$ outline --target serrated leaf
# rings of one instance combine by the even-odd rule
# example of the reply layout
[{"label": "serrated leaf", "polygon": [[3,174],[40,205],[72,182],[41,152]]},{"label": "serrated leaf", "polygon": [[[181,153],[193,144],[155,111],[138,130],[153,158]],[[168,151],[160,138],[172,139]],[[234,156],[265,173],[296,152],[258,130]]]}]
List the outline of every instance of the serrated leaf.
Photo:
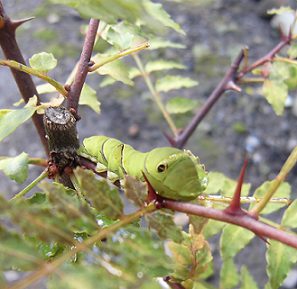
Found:
[{"label": "serrated leaf", "polygon": [[269,240],[269,244],[266,253],[267,266],[266,269],[269,279],[269,280],[265,287],[266,288],[276,289],[280,287],[293,265],[297,260],[297,249],[293,248],[274,240]]},{"label": "serrated leaf", "polygon": [[140,207],[141,207],[145,204],[147,197],[147,186],[145,182],[142,182],[132,177],[127,175],[124,179],[123,186],[124,191],[127,198],[131,200],[134,204]]},{"label": "serrated leaf", "polygon": [[252,240],[255,235],[250,231],[241,227],[229,224],[227,224],[224,228],[220,240],[220,247],[222,259],[226,260],[224,259],[232,258],[241,250]]},{"label": "serrated leaf", "polygon": [[[205,192],[203,193],[208,194],[215,194],[220,193],[222,196],[227,197],[233,197],[234,192],[237,185],[237,181],[230,178],[229,178],[223,174],[218,172],[209,172],[208,176],[209,182]],[[242,187],[242,190],[241,195],[243,196],[247,196],[249,192],[251,185],[248,183],[244,183]]]},{"label": "serrated leaf", "polygon": [[34,54],[29,60],[30,66],[34,69],[39,70],[37,71],[47,72],[53,69],[57,66],[57,61],[52,53],[40,52],[42,53]]},{"label": "serrated leaf", "polygon": [[294,44],[291,44],[287,52],[288,56],[292,59],[295,59],[297,56],[297,45],[296,43],[292,43]]},{"label": "serrated leaf", "polygon": [[0,160],[0,168],[4,173],[6,175],[11,179],[14,180],[19,183],[22,183],[27,179],[28,175],[28,163],[29,159],[27,154],[23,152],[19,155],[15,157],[10,157],[3,159]]},{"label": "serrated leaf", "polygon": [[105,76],[107,77],[104,77],[100,84],[101,89],[102,88],[113,84],[117,81],[116,80],[109,76]]},{"label": "serrated leaf", "polygon": [[87,105],[97,113],[100,113],[100,103],[97,98],[97,95],[95,90],[85,83],[82,89],[81,95],[79,100],[79,104],[82,105]]},{"label": "serrated leaf", "polygon": [[163,24],[164,26],[169,27],[182,34],[185,35],[185,33],[177,23],[172,20],[170,16],[163,8],[162,4],[149,1],[144,1],[144,6],[147,12],[154,18]]},{"label": "serrated leaf", "polygon": [[150,47],[147,49],[152,50],[163,48],[171,48],[182,49],[186,48],[186,46],[180,43],[172,42],[171,41],[156,37],[149,40]]},{"label": "serrated leaf", "polygon": [[100,213],[112,219],[117,219],[122,215],[123,211],[123,205],[117,189],[111,189],[109,185],[106,180],[99,180],[95,178],[95,174],[93,172],[89,171],[83,169],[79,167],[73,171],[78,181],[79,188],[83,194]]},{"label": "serrated leaf", "polygon": [[158,79],[156,83],[156,87],[157,91],[162,92],[167,92],[174,89],[187,88],[189,88],[198,85],[198,82],[194,80],[190,79],[192,78],[177,76],[169,75],[162,78]]},{"label": "serrated leaf", "polygon": [[283,226],[293,228],[297,228],[297,200],[294,200],[292,204],[288,207],[284,213],[281,224]]},{"label": "serrated leaf", "polygon": [[232,258],[231,258],[224,260],[220,273],[220,288],[227,289],[231,289],[238,285],[239,281],[239,274],[238,274],[236,266]]},{"label": "serrated leaf", "polygon": [[193,110],[197,108],[198,102],[197,100],[189,99],[181,97],[174,97],[167,101],[166,106],[166,110],[171,114],[180,114],[188,112]]},{"label": "serrated leaf", "polygon": [[39,85],[35,88],[37,88],[37,91],[39,95],[43,94],[52,93],[56,92],[55,86],[54,88],[51,84],[47,83],[46,83],[44,84]]},{"label": "serrated leaf", "polygon": [[[133,85],[133,81],[129,78],[129,70],[127,66],[120,60],[116,60],[116,61],[111,62],[104,65],[97,69],[96,72],[101,75],[108,75],[114,79],[118,81],[120,81],[128,85]],[[101,54],[98,54],[92,59],[96,62],[100,62],[109,57],[109,56]]]},{"label": "serrated leaf", "polygon": [[[289,198],[290,196],[291,191],[291,187],[289,183],[285,182],[283,182],[276,191],[273,196],[275,198]],[[265,194],[273,183],[273,181],[265,181],[261,186],[257,188],[253,196],[253,197],[258,198],[263,198]],[[269,214],[273,212],[278,210],[287,205],[284,203],[268,203],[265,208],[261,211],[261,214]],[[254,208],[254,204],[250,204],[250,209]]]},{"label": "serrated leaf", "polygon": [[10,112],[0,115],[0,141],[1,141],[15,131],[20,125],[26,121],[33,115],[37,108],[32,106],[28,106],[21,109],[11,110]]},{"label": "serrated leaf", "polygon": [[176,224],[174,223],[173,218],[173,214],[165,211],[156,211],[158,212],[153,212],[153,213],[146,216],[147,221],[148,219],[148,224],[150,228],[153,228],[161,239],[170,239],[176,242],[181,242],[183,238],[181,228],[178,228]]},{"label": "serrated leaf", "polygon": [[246,267],[244,266],[242,266],[241,271],[241,285],[240,289],[258,289],[258,287],[256,283]]},{"label": "serrated leaf", "polygon": [[196,234],[200,234],[206,225],[209,220],[210,219],[208,219],[204,217],[192,215],[189,215],[189,224],[191,224],[195,233]]},{"label": "serrated leaf", "polygon": [[182,64],[174,61],[163,60],[161,59],[159,60],[151,61],[146,64],[145,66],[145,70],[148,74],[149,73],[157,71],[175,69],[184,69],[187,67]]},{"label": "serrated leaf", "polygon": [[288,93],[288,89],[287,85],[283,82],[277,81],[275,80],[273,81],[267,78],[264,82],[262,90],[263,94],[267,100],[271,105],[277,115],[282,115],[283,111],[284,111],[285,103]]}]

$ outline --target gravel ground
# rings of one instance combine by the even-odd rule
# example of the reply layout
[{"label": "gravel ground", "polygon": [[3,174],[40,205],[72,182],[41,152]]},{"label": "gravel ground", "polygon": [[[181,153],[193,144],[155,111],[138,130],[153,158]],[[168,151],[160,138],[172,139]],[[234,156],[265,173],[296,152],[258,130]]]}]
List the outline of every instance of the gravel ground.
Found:
[{"label": "gravel ground", "polygon": [[[219,170],[236,179],[243,161],[244,152],[247,148],[251,153],[251,158],[246,179],[255,188],[264,181],[275,176],[292,148],[297,144],[296,113],[289,102],[283,117],[277,117],[262,96],[258,95],[256,88],[252,94],[242,93],[226,93],[203,122],[188,144],[188,148],[198,155],[209,170]],[[183,38],[171,32],[171,39],[187,45],[187,50],[170,50],[163,52],[164,57],[181,60],[188,68],[185,74],[199,80],[200,84],[197,88],[186,91],[185,95],[203,102],[218,82],[240,49],[247,44],[250,48],[250,58],[255,59],[262,56],[278,42],[278,32],[272,29],[269,20],[262,17],[265,5],[282,1],[223,0],[214,2],[210,6],[188,5],[168,3],[168,10],[176,21],[180,23],[188,35]],[[86,107],[80,110],[82,119],[79,124],[79,133],[81,137],[97,134],[105,134],[116,137],[132,145],[138,149],[146,150],[167,144],[162,132],[167,129],[154,105],[148,100],[145,86],[139,81],[135,90],[119,85],[112,88],[101,89],[98,93],[101,103],[102,112],[99,116]],[[55,10],[39,11],[37,19],[25,25],[18,33],[19,43],[26,59],[36,52],[52,49],[51,40],[37,38],[44,30],[51,30],[58,45],[55,50],[60,51],[59,66],[54,72],[53,77],[63,82],[67,77],[79,55],[83,39],[79,32],[80,26],[87,23],[79,19],[75,13]],[[12,135],[0,144],[0,155],[15,155],[25,151],[34,156],[44,156],[32,124],[27,122]],[[238,258],[238,263],[248,265],[261,287],[266,282],[265,269],[263,265],[265,244],[260,240],[254,240],[250,246],[250,250],[245,250]],[[12,107],[12,103],[19,101],[19,95],[10,73],[4,68],[0,68],[1,108]],[[44,2],[37,0],[3,0],[9,14],[17,17],[34,15],[39,4]],[[9,182],[1,175],[1,192],[11,194],[17,192],[18,186]],[[295,195],[297,184],[296,169],[289,177]],[[88,82],[98,89],[98,78],[90,77]],[[38,172],[33,170],[30,174],[30,179],[34,178]],[[132,129],[140,128],[136,135],[130,133]],[[289,100],[296,102],[294,92]],[[238,126],[244,127],[244,132],[238,130]],[[219,249],[214,249],[217,255]],[[61,53],[66,49],[68,53]]]}]

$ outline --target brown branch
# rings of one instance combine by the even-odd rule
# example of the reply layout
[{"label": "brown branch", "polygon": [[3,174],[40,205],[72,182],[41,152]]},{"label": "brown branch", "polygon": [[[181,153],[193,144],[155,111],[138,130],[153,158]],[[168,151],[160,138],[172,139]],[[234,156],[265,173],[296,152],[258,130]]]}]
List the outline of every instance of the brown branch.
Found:
[{"label": "brown branch", "polygon": [[200,122],[202,121],[213,106],[216,103],[226,90],[230,89],[234,89],[234,79],[239,68],[240,64],[243,59],[244,55],[243,50],[241,51],[221,81],[208,98],[207,100],[182,132],[182,133],[177,136],[173,142],[175,147],[182,148],[196,129]]},{"label": "brown branch", "polygon": [[78,109],[78,105],[81,92],[83,86],[89,69],[89,65],[98,28],[99,24],[99,20],[91,19],[89,23],[88,31],[87,31],[82,51],[73,83],[71,84],[68,96],[68,108],[72,110],[76,114]]},{"label": "brown branch", "polygon": [[261,222],[246,214],[244,215],[235,215],[229,214],[224,211],[211,208],[188,203],[178,202],[179,201],[164,200],[162,204],[163,208],[171,209],[172,210],[195,215],[216,220],[240,226],[249,230],[253,232],[257,235],[262,237],[271,239],[275,240],[292,247],[297,249],[297,236],[281,230],[272,227]]},{"label": "brown branch", "polygon": [[[25,65],[26,65],[25,61],[19,48],[15,36],[15,30],[23,23],[30,19],[26,19],[17,21],[13,21],[7,16],[3,6],[2,1],[0,1],[0,45],[6,58],[10,60],[14,60]],[[14,78],[20,92],[26,103],[32,96],[36,95],[38,100],[38,104],[40,104],[38,94],[34,83],[30,75],[26,73],[11,69]],[[45,132],[43,124],[42,116],[35,113],[32,117],[33,122],[38,132],[41,141],[47,153],[48,153],[47,141],[45,137]]]}]

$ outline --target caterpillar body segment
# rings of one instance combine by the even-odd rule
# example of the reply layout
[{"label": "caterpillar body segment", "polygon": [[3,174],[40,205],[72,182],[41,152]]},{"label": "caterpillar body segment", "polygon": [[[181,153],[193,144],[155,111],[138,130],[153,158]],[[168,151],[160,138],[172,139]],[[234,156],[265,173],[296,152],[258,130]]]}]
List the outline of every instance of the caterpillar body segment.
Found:
[{"label": "caterpillar body segment", "polygon": [[177,200],[193,200],[205,189],[207,181],[206,174],[203,167],[199,162],[199,159],[193,155],[190,151],[167,147],[156,148],[148,152],[144,153],[136,150],[129,145],[124,144],[119,140],[105,136],[93,136],[83,140],[83,147],[79,150],[79,154],[96,162],[97,166],[99,172],[108,171],[108,176],[113,181],[121,179],[126,175],[132,176],[139,180],[144,181],[143,173],[159,195],[166,198]]}]

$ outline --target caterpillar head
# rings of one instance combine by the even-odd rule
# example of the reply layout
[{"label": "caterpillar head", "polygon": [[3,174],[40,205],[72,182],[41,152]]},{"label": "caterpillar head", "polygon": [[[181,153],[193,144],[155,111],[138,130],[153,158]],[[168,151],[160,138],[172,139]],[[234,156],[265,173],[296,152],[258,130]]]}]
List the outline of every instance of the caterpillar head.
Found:
[{"label": "caterpillar head", "polygon": [[183,151],[173,148],[164,147],[166,148],[157,148],[148,153],[145,162],[144,173],[151,184],[159,195],[168,198],[176,200],[193,200],[205,189],[207,182],[206,174],[198,159],[189,151]]}]

